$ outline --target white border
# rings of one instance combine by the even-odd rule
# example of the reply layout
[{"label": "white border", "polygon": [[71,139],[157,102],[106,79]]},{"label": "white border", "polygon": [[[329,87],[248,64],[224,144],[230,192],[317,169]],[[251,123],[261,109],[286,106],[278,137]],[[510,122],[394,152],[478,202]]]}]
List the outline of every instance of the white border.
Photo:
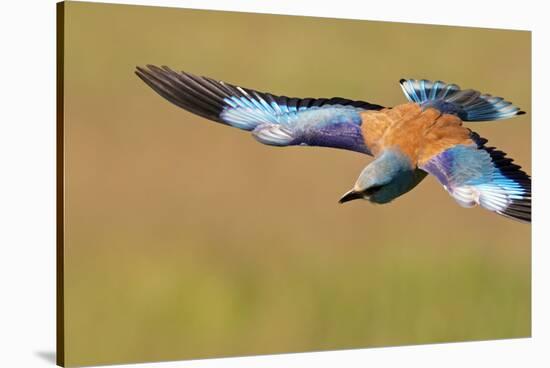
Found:
[{"label": "white border", "polygon": [[[0,176],[0,266],[2,291],[0,306],[0,367],[52,367],[52,362],[42,357],[55,350],[55,245],[55,173],[55,0],[3,2],[1,6],[0,43],[1,82],[0,87],[0,161],[2,170]],[[256,0],[252,1],[190,0],[186,1],[131,0],[108,2],[224,10],[455,25],[533,30],[533,101],[535,198],[533,236],[533,339],[527,339],[328,352],[149,364],[139,365],[145,367],[301,367],[307,366],[390,367],[416,366],[427,367],[489,367],[548,366],[549,326],[549,258],[548,226],[542,226],[547,219],[548,193],[540,188],[550,188],[544,141],[550,136],[544,110],[548,104],[549,30],[547,16],[548,12],[542,1],[476,1],[462,0],[457,2],[429,1],[352,1]]]}]

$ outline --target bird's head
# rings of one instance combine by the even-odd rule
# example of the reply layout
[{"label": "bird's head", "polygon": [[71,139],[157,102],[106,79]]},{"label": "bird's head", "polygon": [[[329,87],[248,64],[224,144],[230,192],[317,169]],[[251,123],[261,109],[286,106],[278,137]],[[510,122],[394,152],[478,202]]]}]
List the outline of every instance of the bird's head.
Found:
[{"label": "bird's head", "polygon": [[353,188],[342,196],[339,202],[344,203],[356,199],[365,199],[373,203],[387,203],[407,192],[419,183],[426,175],[424,171],[413,168],[409,159],[402,153],[396,150],[391,149],[387,149],[375,160],[362,171]]}]

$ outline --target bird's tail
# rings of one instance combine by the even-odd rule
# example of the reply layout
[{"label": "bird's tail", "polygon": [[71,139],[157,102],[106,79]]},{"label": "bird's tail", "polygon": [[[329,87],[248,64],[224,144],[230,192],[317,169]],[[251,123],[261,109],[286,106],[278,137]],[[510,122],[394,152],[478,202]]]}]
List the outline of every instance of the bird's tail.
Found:
[{"label": "bird's tail", "polygon": [[526,113],[510,102],[505,100],[501,97],[495,97],[489,94],[483,94],[476,90],[471,89],[463,90],[456,84],[450,84],[440,81],[433,82],[427,80],[401,79],[400,84],[408,100],[420,104],[424,107],[433,107],[438,109],[443,112],[456,115],[464,121],[489,121],[505,119]]}]

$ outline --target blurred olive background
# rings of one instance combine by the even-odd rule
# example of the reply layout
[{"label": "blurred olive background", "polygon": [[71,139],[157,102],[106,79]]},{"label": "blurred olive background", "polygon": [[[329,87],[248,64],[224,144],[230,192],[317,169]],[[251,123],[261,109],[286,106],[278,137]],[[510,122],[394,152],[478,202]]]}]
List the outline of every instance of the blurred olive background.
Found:
[{"label": "blurred olive background", "polygon": [[357,201],[342,206],[336,202],[372,158],[340,150],[305,147],[278,148],[259,145],[248,133],[200,119],[166,102],[134,75],[135,65],[159,64],[273,93],[304,97],[342,96],[391,106],[405,101],[397,81],[403,77],[440,79],[502,96],[521,106],[529,114],[506,121],[468,124],[530,171],[531,158],[530,91],[530,32],[147,7],[69,2],[66,6],[65,33],[65,303],[66,363],[70,365],[131,362],[521,337],[530,336],[530,228],[481,209],[461,209],[432,176],[407,195],[384,207]]}]

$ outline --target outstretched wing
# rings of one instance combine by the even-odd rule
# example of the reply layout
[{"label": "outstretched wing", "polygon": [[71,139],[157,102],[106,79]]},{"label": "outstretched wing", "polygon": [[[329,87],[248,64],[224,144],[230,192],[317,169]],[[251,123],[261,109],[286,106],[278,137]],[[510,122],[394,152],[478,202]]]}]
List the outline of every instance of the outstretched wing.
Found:
[{"label": "outstretched wing", "polygon": [[472,207],[478,204],[489,210],[510,218],[524,222],[531,222],[531,178],[503,152],[493,147],[484,146],[488,141],[474,132],[470,132],[470,137],[473,143],[472,145],[456,145],[432,157],[419,165],[420,168],[435,176],[460,205],[467,207]]},{"label": "outstretched wing", "polygon": [[427,80],[401,79],[400,83],[403,91],[410,102],[415,102],[419,104],[423,107],[433,107],[444,113],[453,114],[459,117],[464,121],[488,121],[505,119],[520,115],[525,113],[516,106],[500,97],[493,96],[489,94],[483,94],[477,90],[469,89],[464,90],[455,84],[450,84],[440,81],[432,82]]},{"label": "outstretched wing", "polygon": [[145,68],[137,67],[136,74],[148,85],[163,97],[174,104],[188,111],[214,121],[252,132],[253,136],[261,143],[278,146],[302,145],[334,147],[370,154],[363,138],[361,130],[361,111],[370,110],[381,110],[381,106],[362,101],[355,101],[337,97],[328,99],[324,98],[291,98],[284,96],[278,96],[241,87],[184,72],[176,72],[165,66],[161,68],[150,65]]}]

